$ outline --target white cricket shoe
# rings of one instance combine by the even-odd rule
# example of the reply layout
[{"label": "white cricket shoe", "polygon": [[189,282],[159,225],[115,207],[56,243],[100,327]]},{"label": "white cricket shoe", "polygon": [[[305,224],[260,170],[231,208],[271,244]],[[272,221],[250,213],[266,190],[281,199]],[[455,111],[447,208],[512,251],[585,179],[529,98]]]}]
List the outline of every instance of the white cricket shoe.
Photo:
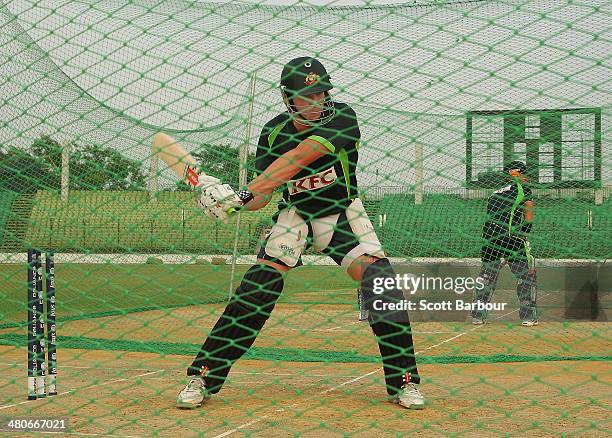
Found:
[{"label": "white cricket shoe", "polygon": [[417,385],[413,383],[408,383],[403,386],[401,391],[395,396],[391,399],[392,402],[404,407],[408,409],[423,409],[425,404],[425,399],[419,391]]},{"label": "white cricket shoe", "polygon": [[484,320],[480,318],[474,317],[472,317],[472,324],[475,325],[482,325],[484,324]]},{"label": "white cricket shoe", "polygon": [[206,388],[203,378],[199,376],[192,376],[191,380],[188,383],[183,390],[179,393],[176,404],[177,408],[193,409],[201,406],[205,400],[210,399],[210,394]]},{"label": "white cricket shoe", "polygon": [[528,327],[537,326],[538,324],[538,320],[534,319],[529,319],[531,320],[526,320],[522,321],[522,326]]}]

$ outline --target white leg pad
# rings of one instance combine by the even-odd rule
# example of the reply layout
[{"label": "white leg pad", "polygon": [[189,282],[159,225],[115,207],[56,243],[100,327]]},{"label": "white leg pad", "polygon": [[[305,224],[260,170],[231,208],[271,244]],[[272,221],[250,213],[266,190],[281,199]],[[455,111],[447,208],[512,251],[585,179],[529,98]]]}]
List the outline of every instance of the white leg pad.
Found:
[{"label": "white leg pad", "polygon": [[268,256],[278,259],[290,267],[296,266],[306,246],[308,233],[308,226],[302,217],[296,212],[295,208],[281,210],[277,221],[271,230],[266,241],[265,252]]},{"label": "white leg pad", "polygon": [[384,251],[371,222],[360,199],[356,198],[349,206],[346,211],[346,214],[349,224],[359,243],[356,247],[351,250],[343,259],[341,265],[347,269],[354,260],[363,255],[369,255],[382,258],[386,256]]}]

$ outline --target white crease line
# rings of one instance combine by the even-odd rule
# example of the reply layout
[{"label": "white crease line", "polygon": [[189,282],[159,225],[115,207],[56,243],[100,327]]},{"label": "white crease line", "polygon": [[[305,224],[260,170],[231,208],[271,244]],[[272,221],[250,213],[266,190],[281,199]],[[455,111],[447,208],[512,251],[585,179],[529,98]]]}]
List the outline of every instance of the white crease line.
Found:
[{"label": "white crease line", "polygon": [[321,329],[321,331],[333,331],[342,328],[357,324],[358,324],[362,321],[354,321],[354,322],[347,324],[330,328],[326,329]]},{"label": "white crease line", "polygon": [[[115,379],[107,382],[95,385],[88,386],[81,388],[66,391],[59,393],[55,396],[48,398],[53,399],[62,396],[62,395],[71,394],[78,390],[78,391],[82,391],[94,388],[105,386],[114,383],[125,381],[139,377],[142,377],[158,373],[161,370],[159,370],[132,376],[128,378]],[[21,402],[9,405],[0,406],[0,410],[21,405],[39,401],[40,400],[27,400]],[[47,398],[41,399],[46,400]]]},{"label": "white crease line", "polygon": [[[215,438],[223,438],[254,424],[256,424],[270,417],[273,413],[270,413],[223,433],[215,436]],[[478,325],[457,335],[447,339],[441,342],[428,347],[415,353],[415,356],[419,354],[437,347],[483,327],[485,325]],[[365,378],[382,370],[382,366],[373,371],[321,392],[319,395],[325,394]],[[299,401],[284,408],[280,408],[274,411],[274,413],[278,413],[284,412],[298,405]],[[520,309],[516,309],[512,311],[501,315],[495,319],[499,319],[517,312]],[[541,296],[543,298],[550,294],[545,294]],[[308,397],[307,400],[313,397]]]},{"label": "white crease line", "polygon": [[[257,419],[239,426],[236,428],[231,430],[215,436],[214,438],[222,438],[240,430],[243,428],[250,426],[259,422],[269,417],[274,414],[267,414],[267,415],[260,417]],[[280,409],[275,411],[276,412],[283,412],[284,410],[285,409]]]}]

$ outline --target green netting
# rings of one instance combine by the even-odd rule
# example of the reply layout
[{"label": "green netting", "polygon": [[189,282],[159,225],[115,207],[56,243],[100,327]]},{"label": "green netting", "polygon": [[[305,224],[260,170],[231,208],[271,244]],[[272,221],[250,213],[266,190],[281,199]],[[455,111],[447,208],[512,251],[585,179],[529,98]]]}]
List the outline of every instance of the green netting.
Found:
[{"label": "green netting", "polygon": [[[82,436],[575,436],[609,435],[610,290],[612,286],[611,32],[612,4],[609,0],[408,1],[404,3],[276,0],[220,3],[192,0],[8,0],[0,3],[0,394],[0,432],[15,431],[15,419],[68,418],[69,428],[58,432]],[[305,132],[330,149],[320,165],[311,161],[278,184],[265,208],[232,215],[226,223],[208,218],[195,201],[196,193],[151,151],[156,133],[168,134],[193,156],[200,169],[239,190],[270,178],[269,164],[286,156],[281,143],[299,140],[295,116],[271,138],[267,123],[287,110],[278,86],[284,64],[300,55],[319,59],[330,74],[335,112],[329,123]],[[395,275],[453,281],[454,287],[389,288],[418,307],[409,311],[413,344],[384,334],[374,337],[358,300],[358,289],[372,288],[364,269],[347,271],[360,231],[375,233],[385,253],[369,245],[362,253],[389,259]],[[58,395],[28,401],[28,372],[33,331],[29,318],[35,261],[27,261],[30,249],[42,251],[41,281],[48,252],[55,254]],[[475,287],[461,288],[458,279],[489,279],[480,260],[484,249],[506,245],[509,239],[528,239],[538,267],[517,280],[506,266],[528,262],[521,249],[516,260],[504,255],[492,301],[505,304],[481,318],[458,305],[473,302]],[[238,350],[247,350],[234,365],[222,390],[197,410],[177,410],[177,396],[189,381],[184,375],[195,356],[205,350],[209,366],[219,356],[225,361]],[[407,410],[390,402],[382,365],[399,380],[416,358],[425,410]],[[304,250],[298,267],[283,275],[282,292],[270,314],[269,302],[281,287],[274,276],[252,280],[251,266],[275,237],[283,243],[275,257],[287,260]],[[503,220],[487,210],[505,187],[519,188],[503,169],[514,160],[523,162],[530,194],[502,212]],[[353,213],[357,196],[365,206],[356,215],[370,222],[354,226],[310,206],[322,201],[334,215]],[[286,180],[295,191],[311,183],[310,200],[285,206],[282,193]],[[293,206],[300,221],[272,230],[280,211]],[[346,189],[341,196],[321,190],[331,165],[336,174],[331,187]],[[332,223],[326,250],[316,221],[322,217]],[[494,238],[482,231],[511,220],[502,237]],[[226,342],[225,349],[200,349],[205,338]],[[451,302],[451,309],[419,308],[420,299],[427,303]],[[532,230],[523,227],[529,222],[526,200],[535,203]],[[389,330],[407,327],[403,319],[384,322]],[[51,303],[33,312],[48,321]],[[309,70],[303,81],[326,82]],[[229,321],[226,332],[212,330],[219,321]],[[536,292],[538,314],[529,314]],[[212,366],[205,384],[222,368]],[[360,131],[337,128],[341,121]],[[410,383],[402,394],[412,398]],[[283,172],[296,163],[285,160]],[[244,340],[258,338],[250,349]]]}]

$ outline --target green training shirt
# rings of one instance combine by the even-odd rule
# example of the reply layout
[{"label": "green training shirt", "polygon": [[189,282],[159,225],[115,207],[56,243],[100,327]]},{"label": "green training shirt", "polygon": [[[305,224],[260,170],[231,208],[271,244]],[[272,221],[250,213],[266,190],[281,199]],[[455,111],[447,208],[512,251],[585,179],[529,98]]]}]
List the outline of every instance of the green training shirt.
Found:
[{"label": "green training shirt", "polygon": [[348,104],[334,102],[335,114],[326,124],[313,127],[298,133],[288,112],[282,113],[265,124],[260,135],[256,158],[256,173],[261,174],[272,162],[285,153],[295,148],[302,141],[309,138],[318,142],[328,149],[329,153],[315,161],[297,174],[286,184],[283,194],[283,202],[278,208],[282,208],[286,205],[293,205],[301,212],[312,218],[330,215],[344,210],[357,195],[357,183],[355,173],[358,157],[360,133],[355,112]]}]

